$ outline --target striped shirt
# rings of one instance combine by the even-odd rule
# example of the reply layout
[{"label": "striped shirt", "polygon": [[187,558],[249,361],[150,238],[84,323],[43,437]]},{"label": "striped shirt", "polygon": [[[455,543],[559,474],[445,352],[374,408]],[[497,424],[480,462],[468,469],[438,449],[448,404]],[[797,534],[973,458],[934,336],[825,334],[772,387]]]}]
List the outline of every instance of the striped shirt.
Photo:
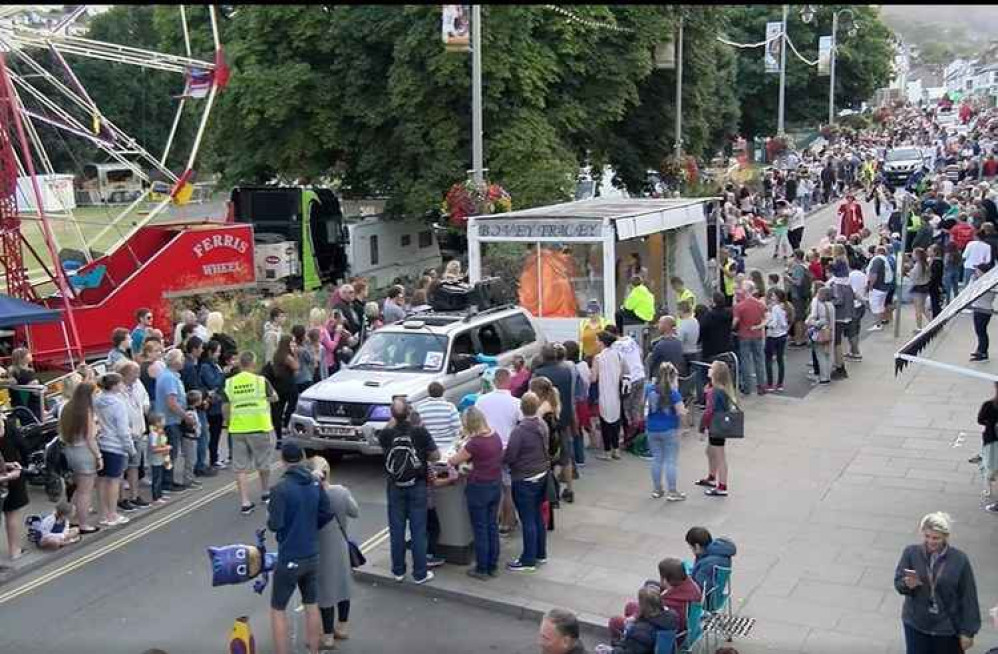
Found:
[{"label": "striped shirt", "polygon": [[454,404],[442,398],[428,398],[414,406],[422,421],[423,425],[430,434],[441,451],[446,451],[457,438],[461,425],[459,412]]}]

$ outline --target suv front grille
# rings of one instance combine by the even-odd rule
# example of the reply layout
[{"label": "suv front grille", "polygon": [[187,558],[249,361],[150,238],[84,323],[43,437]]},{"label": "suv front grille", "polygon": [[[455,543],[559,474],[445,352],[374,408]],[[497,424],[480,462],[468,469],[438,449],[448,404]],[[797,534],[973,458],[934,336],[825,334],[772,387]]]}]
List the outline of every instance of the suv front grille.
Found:
[{"label": "suv front grille", "polygon": [[315,411],[316,418],[327,418],[345,420],[349,420],[350,424],[357,426],[363,425],[366,421],[372,405],[359,403],[350,403],[320,400],[316,402]]}]

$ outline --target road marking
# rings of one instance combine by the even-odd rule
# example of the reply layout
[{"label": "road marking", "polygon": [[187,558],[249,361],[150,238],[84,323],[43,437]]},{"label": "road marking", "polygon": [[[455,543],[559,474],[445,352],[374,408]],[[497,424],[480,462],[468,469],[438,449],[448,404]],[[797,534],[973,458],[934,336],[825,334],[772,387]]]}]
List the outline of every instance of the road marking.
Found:
[{"label": "road marking", "polygon": [[[190,504],[157,519],[126,535],[60,567],[42,575],[10,591],[0,594],[0,606],[74,571],[113,552],[178,519],[187,515],[237,488],[235,480],[199,498]],[[389,528],[385,527],[371,537],[361,545],[361,551],[366,554],[389,538]]]},{"label": "road marking", "polygon": [[235,489],[235,481],[230,483],[206,495],[170,514],[157,519],[135,531],[125,535],[120,539],[107,544],[88,554],[83,556],[18,587],[0,595],[0,605],[6,603],[80,568],[85,565],[121,548],[171,522],[183,517]]},{"label": "road marking", "polygon": [[389,528],[385,527],[362,544],[360,547],[362,553],[366,554],[388,539],[389,535]]}]

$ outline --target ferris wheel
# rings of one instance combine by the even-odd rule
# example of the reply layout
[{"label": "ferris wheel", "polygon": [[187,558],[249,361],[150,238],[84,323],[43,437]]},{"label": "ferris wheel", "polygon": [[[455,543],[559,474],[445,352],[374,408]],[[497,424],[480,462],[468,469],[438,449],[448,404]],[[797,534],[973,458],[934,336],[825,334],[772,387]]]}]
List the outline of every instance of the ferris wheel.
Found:
[{"label": "ferris wheel", "polygon": [[[72,322],[70,302],[74,292],[68,283],[58,253],[67,243],[59,243],[50,223],[64,221],[63,240],[73,239],[88,262],[91,258],[91,246],[109,235],[118,237],[107,250],[113,250],[171,206],[185,204],[192,194],[196,160],[217,94],[226,85],[229,76],[219,35],[216,6],[178,7],[177,30],[182,34],[185,53],[180,55],[105,42],[77,35],[76,22],[87,13],[87,6],[71,7],[62,19],[41,28],[22,19],[26,12],[46,6],[0,6],[0,256],[8,294],[33,302],[39,299],[36,287],[51,281],[65,301],[67,317]],[[102,109],[102,98],[90,95],[72,67],[84,58],[134,67],[136,75],[146,70],[164,71],[184,78],[184,93],[173,99],[166,87],[157,101],[177,103],[169,135],[163,143],[143,143],[124,131]],[[133,192],[116,198],[96,197],[107,213],[95,235],[93,227],[85,231],[72,208],[76,201],[65,201],[56,194],[43,194],[39,181],[58,176],[41,135],[55,133],[62,140],[93,151],[93,160],[101,159],[138,181]],[[197,57],[192,51],[189,12],[207,12],[214,52],[210,57]],[[177,133],[185,114],[195,114],[198,128],[187,152],[176,151]],[[21,231],[22,221],[39,223],[47,251],[50,268]],[[23,253],[26,247],[41,265],[41,270],[25,270]],[[166,165],[171,157],[185,163],[179,170]]]}]

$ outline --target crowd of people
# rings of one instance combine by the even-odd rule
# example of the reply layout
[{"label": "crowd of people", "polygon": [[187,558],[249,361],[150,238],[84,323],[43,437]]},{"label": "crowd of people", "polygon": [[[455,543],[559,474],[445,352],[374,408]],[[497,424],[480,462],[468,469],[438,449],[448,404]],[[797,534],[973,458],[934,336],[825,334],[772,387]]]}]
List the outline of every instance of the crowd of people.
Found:
[{"label": "crowd of people", "polygon": [[[703,304],[678,276],[669,281],[677,303],[673,314],[660,315],[639,257],[627,269],[629,293],[611,321],[596,299],[589,302],[575,340],[546,344],[532,363],[521,358],[495,370],[486,389],[463,411],[445,398],[442,384],[429,384],[427,399],[413,405],[397,398],[390,407],[391,421],[378,437],[384,453],[392,575],[404,582],[409,555],[413,582],[426,584],[445,561],[439,554],[435,491],[463,475],[476,556],[467,576],[486,583],[501,572],[530,573],[549,561],[547,533],[555,529],[556,510],[575,502],[575,482],[585,473],[587,450],[603,461],[620,461],[622,450],[641,451],[649,461],[650,497],[676,503],[688,499],[679,484],[680,434],[694,404],[703,409],[698,429],[706,438],[706,475],[694,482],[709,497],[728,496],[727,436],[715,427],[718,416],[742,412],[741,396],[785,391],[787,347],[809,347],[815,385],[847,378],[846,361],[861,362],[860,335],[867,310],[875,332],[890,324],[895,305],[910,296],[917,333],[968,283],[989,271],[998,259],[998,216],[993,112],[981,112],[970,135],[949,136],[929,112],[902,110],[877,131],[806,154],[788,171],[768,170],[759,193],[729,185],[721,209],[717,289]],[[277,652],[286,651],[286,607],[295,588],[300,588],[310,649],[348,637],[350,558],[346,526],[359,510],[348,489],[333,484],[324,459],[308,459],[296,444],[281,441],[301,392],[339,370],[373,331],[427,306],[435,284],[463,277],[456,260],[439,277],[431,270],[411,288],[393,285],[380,303],[370,300],[368,283],[356,279],[331,291],[327,306],[311,308],[306,324],[289,325],[286,311],[275,305],[262,328],[263,358],[237,346],[218,311],[183,311],[168,342],[147,308],[137,311],[135,327],[114,329],[104,375],[83,364],[68,378],[54,407],[43,406],[40,396],[14,391],[11,402],[40,416],[53,411],[72,482],[55,510],[37,525],[39,546],[55,549],[101,529],[128,524],[127,514],[167,502],[232,466],[243,515],[256,511],[248,475],[259,472],[260,497],[280,546],[270,608]],[[735,546],[697,526],[686,534],[695,560],[662,559],[656,580],[647,582],[611,625],[611,653],[653,652],[656,630],[685,631],[689,606],[713,593],[717,567],[730,568]],[[915,592],[929,580],[934,592],[960,584],[965,598],[969,564],[947,545],[948,518],[932,515],[923,520],[924,550],[905,550],[895,579],[898,592],[906,595],[905,628],[908,641],[937,637],[971,639],[976,632],[971,608],[965,607],[967,633],[940,634],[931,602]],[[9,559],[20,558],[22,510],[27,504],[22,454],[0,420],[0,477]],[[540,639],[545,652],[582,652],[574,616],[554,611],[542,623]],[[882,168],[883,149],[912,144],[932,153],[925,165],[897,186]],[[998,477],[998,398],[982,405],[978,421],[985,427],[983,462],[990,483]],[[837,200],[839,221],[814,248],[802,249],[805,213]],[[993,297],[989,292],[973,305],[978,343],[971,360],[987,361]],[[745,268],[745,249],[770,243],[785,266],[783,274]],[[37,383],[29,349],[18,348],[5,375],[20,386]],[[645,351],[626,328],[633,323],[657,326],[658,336]],[[520,530],[519,555],[500,561],[505,538]],[[286,468],[279,482],[270,486],[270,471],[275,448]],[[943,552],[956,562],[941,575]],[[873,216],[865,216],[861,199],[874,204]]]}]

